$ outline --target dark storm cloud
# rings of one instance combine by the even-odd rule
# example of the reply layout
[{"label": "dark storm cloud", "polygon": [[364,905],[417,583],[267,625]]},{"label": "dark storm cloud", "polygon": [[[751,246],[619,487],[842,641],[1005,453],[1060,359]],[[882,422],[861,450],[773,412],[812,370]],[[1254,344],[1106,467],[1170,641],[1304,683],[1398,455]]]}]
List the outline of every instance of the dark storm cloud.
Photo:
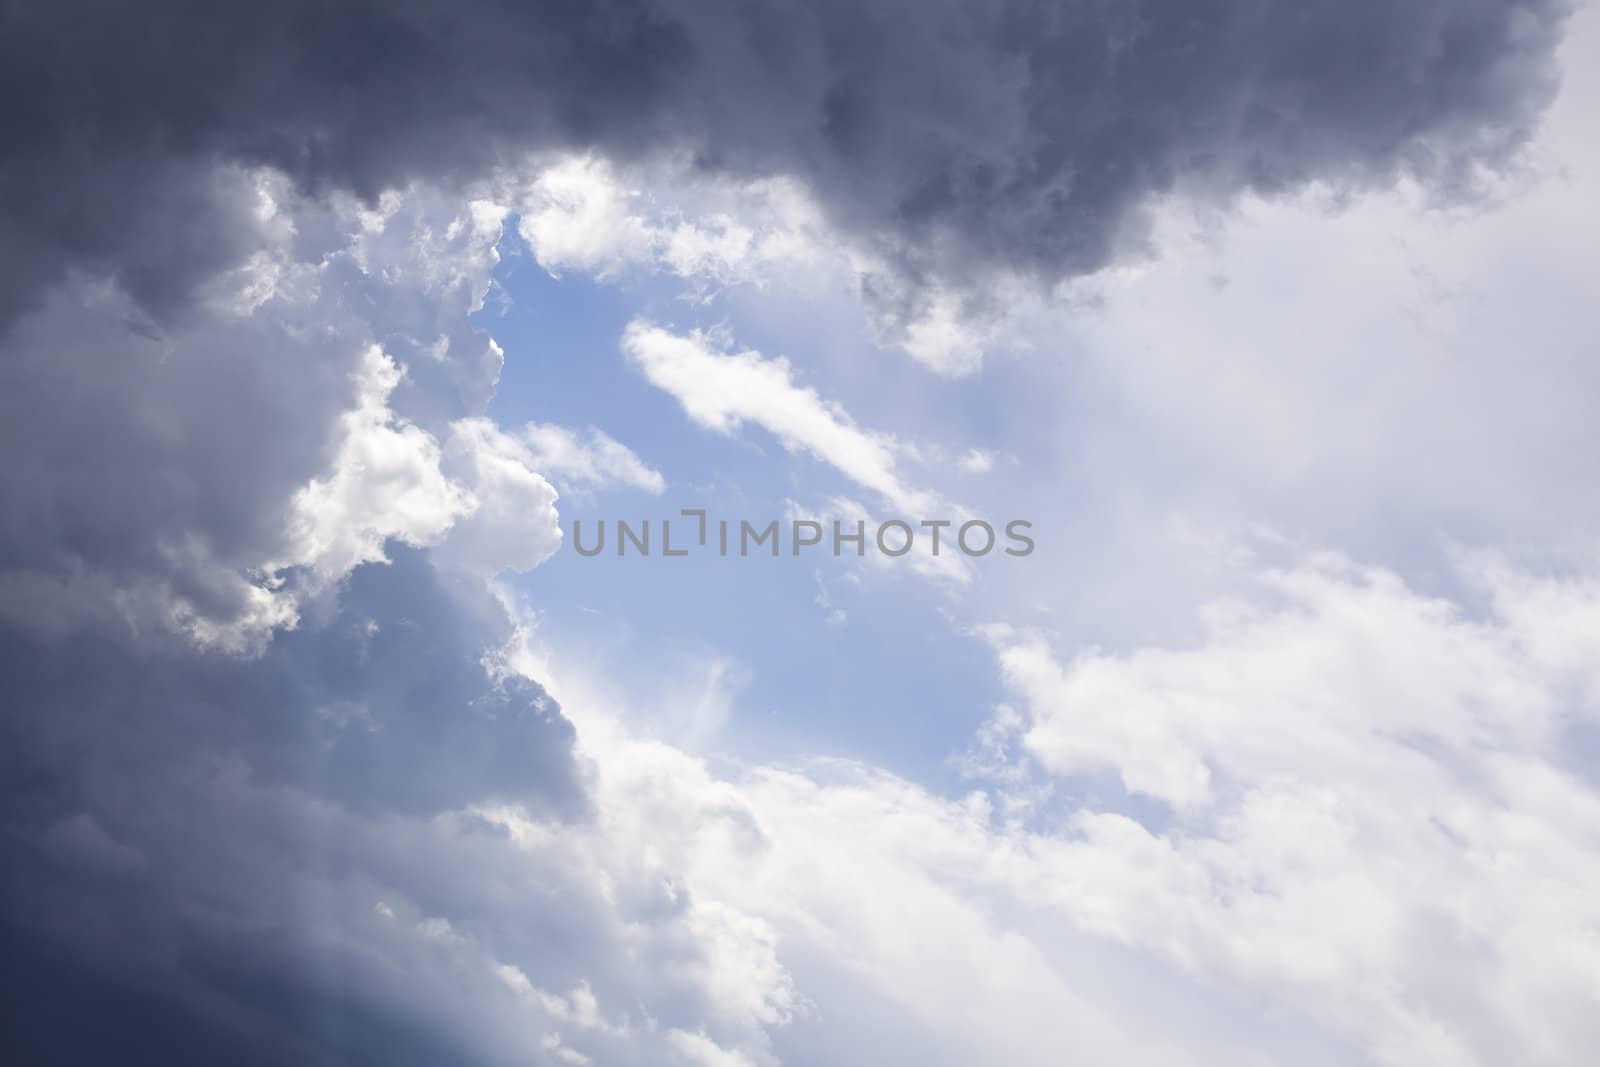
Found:
[{"label": "dark storm cloud", "polygon": [[[447,436],[451,420],[482,411],[499,368],[498,353],[467,319],[485,284],[493,228],[457,227],[464,205],[415,194],[368,228],[347,203],[306,201],[257,173],[225,166],[205,186],[261,261],[198,292],[180,323],[156,321],[114,288],[78,277],[48,292],[40,308],[13,325],[0,371],[0,830],[6,860],[0,873],[0,1057],[7,1062],[483,1063],[530,1062],[523,1044],[473,1027],[515,1008],[471,942],[436,949],[417,928],[422,917],[507,925],[523,932],[493,938],[503,960],[523,935],[544,943],[604,944],[603,920],[584,921],[581,890],[558,916],[523,915],[499,877],[534,885],[532,866],[461,812],[478,803],[510,803],[555,826],[583,823],[589,806],[571,726],[534,682],[491,676],[484,659],[511,637],[510,620],[482,584],[438,569],[419,551],[390,543],[388,566],[340,564],[313,594],[303,565],[271,578],[292,539],[294,494],[329,471],[372,344],[418,365],[397,404],[412,434]],[[294,600],[290,613],[250,622],[267,589]],[[338,530],[372,521],[381,500],[338,518]],[[245,633],[249,640],[202,647],[201,632]],[[571,989],[579,963],[545,969]]]},{"label": "dark storm cloud", "polygon": [[[570,724],[537,684],[489,678],[478,660],[506,635],[506,618],[484,588],[444,579],[421,552],[391,544],[392,563],[358,568],[328,617],[278,637],[259,659],[200,653],[154,655],[99,636],[50,637],[0,621],[0,848],[0,1058],[15,1064],[160,1063],[517,1065],[565,1063],[543,1039],[561,1021],[502,978],[504,966],[541,989],[564,993],[587,983],[621,1031],[589,1036],[613,1044],[601,1062],[638,1067],[664,1062],[646,1039],[660,1026],[702,1027],[722,1009],[695,976],[713,964],[691,921],[688,893],[622,858],[597,874],[587,835],[593,824]],[[523,848],[473,806],[513,803],[540,827],[541,840]]]},{"label": "dark storm cloud", "polygon": [[[149,657],[97,637],[58,640],[7,627],[0,631],[6,699],[0,715],[6,865],[0,881],[9,1007],[50,1008],[55,996],[98,1021],[94,1028],[42,1029],[49,1016],[6,1019],[5,1032],[26,1063],[169,1062],[175,1051],[209,1047],[213,1058],[259,1062],[498,1062],[475,1041],[457,1037],[445,1056],[436,1020],[406,1017],[389,999],[405,1000],[346,945],[383,895],[412,893],[436,915],[492,912],[473,883],[494,884],[497,860],[471,824],[433,824],[434,817],[475,803],[508,802],[557,820],[581,818],[586,801],[572,756],[573,728],[538,687],[522,679],[493,683],[479,662],[484,647],[504,638],[488,594],[450,588],[418,552],[392,545],[393,564],[358,569],[329,619],[280,636],[259,659],[179,654]],[[475,858],[475,864],[427,873],[442,851]],[[410,826],[412,855],[385,841],[394,828]]]},{"label": "dark storm cloud", "polygon": [[999,263],[1054,278],[1105,264],[1148,196],[1182,183],[1224,195],[1245,187],[1272,190],[1317,178],[1356,183],[1386,179],[1401,169],[1457,183],[1476,161],[1495,161],[1525,134],[1552,86],[1551,56],[1566,0],[1164,0],[1082,0],[1058,4],[901,0],[703,4],[670,0],[549,0],[539,3],[312,2],[127,5],[8,2],[0,29],[0,311],[15,311],[72,266],[110,272],[157,314],[175,309],[192,284],[245,250],[231,201],[214,196],[208,170],[223,160],[280,166],[308,189],[342,186],[369,195],[412,178],[467,178],[532,148],[592,146],[620,157],[686,150],[707,170],[744,175],[793,174],[809,184],[839,224],[881,247],[909,279],[925,271],[956,282]]}]

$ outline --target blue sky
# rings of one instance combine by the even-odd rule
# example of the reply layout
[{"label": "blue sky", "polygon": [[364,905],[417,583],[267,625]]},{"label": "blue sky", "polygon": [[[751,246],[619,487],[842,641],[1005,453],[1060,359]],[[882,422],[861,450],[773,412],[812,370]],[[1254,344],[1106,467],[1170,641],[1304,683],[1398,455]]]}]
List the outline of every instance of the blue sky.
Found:
[{"label": "blue sky", "polygon": [[[726,682],[735,712],[715,736],[697,739],[708,752],[745,760],[790,760],[816,754],[862,759],[954,789],[959,783],[948,764],[999,696],[984,650],[948,618],[948,595],[901,574],[876,575],[864,588],[848,580],[854,569],[826,554],[790,555],[787,541],[780,559],[727,560],[698,554],[685,559],[584,557],[565,550],[515,586],[590,669],[643,682],[629,697],[646,705],[658,679],[678,677],[691,692],[713,663],[732,659],[735,670]],[[620,335],[641,306],[671,314],[684,327],[727,324],[722,307],[686,308],[669,283],[625,292],[581,277],[553,277],[533,263],[515,234],[502,241],[503,260],[493,279],[505,302],[492,297],[477,318],[507,350],[507,363],[490,413],[501,422],[553,420],[598,426],[644,456],[656,457],[670,489],[659,499],[634,488],[587,494],[562,511],[569,537],[573,518],[585,521],[592,544],[596,520],[615,521],[678,520],[678,545],[696,520],[678,517],[679,508],[705,508],[711,516],[764,524],[784,515],[787,498],[845,492],[849,483],[811,457],[792,454],[759,429],[731,442],[690,425],[678,403],[626,364]],[[919,395],[928,378],[873,358],[869,338],[851,337],[856,360],[872,360],[887,382],[827,378],[842,402],[883,417],[876,426],[921,425],[929,408],[971,411],[972,401],[954,405],[933,382],[931,398]],[[781,350],[809,366],[815,339],[799,335],[800,350]],[[828,621],[834,610],[846,612],[848,622]],[[964,440],[993,440],[988,435],[964,434]],[[825,589],[829,608],[816,603]]]}]

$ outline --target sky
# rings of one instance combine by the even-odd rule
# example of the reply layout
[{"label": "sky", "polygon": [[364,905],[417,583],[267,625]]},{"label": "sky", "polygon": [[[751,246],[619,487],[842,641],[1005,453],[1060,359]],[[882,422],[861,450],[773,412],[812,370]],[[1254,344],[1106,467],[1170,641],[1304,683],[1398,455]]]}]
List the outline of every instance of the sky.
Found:
[{"label": "sky", "polygon": [[[339,3],[7,6],[0,19],[0,964],[5,1062],[763,1067],[849,1064],[1418,1067],[1577,1067],[1600,1041],[1600,435],[1597,349],[1600,12],[1551,0],[1066,3]],[[738,523],[779,525],[778,553],[737,551]],[[955,531],[980,520],[999,531],[996,550],[971,556]],[[618,551],[618,522],[652,528],[651,552]],[[895,519],[916,535],[903,556],[871,543]],[[833,523],[867,531],[863,552],[830,550]],[[938,556],[922,523],[949,520]]]}]

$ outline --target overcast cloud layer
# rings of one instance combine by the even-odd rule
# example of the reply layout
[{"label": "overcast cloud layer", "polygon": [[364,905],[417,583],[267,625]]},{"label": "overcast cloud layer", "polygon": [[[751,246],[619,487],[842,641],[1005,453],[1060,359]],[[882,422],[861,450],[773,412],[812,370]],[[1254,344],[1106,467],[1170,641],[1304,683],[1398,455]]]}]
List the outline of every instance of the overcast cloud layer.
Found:
[{"label": "overcast cloud layer", "polygon": [[[1584,344],[1593,247],[1550,218],[1582,209],[1582,197],[1516,190],[1528,142],[1565,152],[1579,188],[1598,177],[1572,118],[1600,98],[1590,80],[1562,101],[1555,139],[1536,139],[1557,87],[1567,5],[1559,2],[5,4],[0,7],[0,1060],[19,1063],[1576,1065],[1600,1042],[1600,575],[1571,457],[1589,444]],[[798,514],[963,514],[1002,489],[1032,504],[1046,546],[1029,571],[910,566],[903,586],[881,558],[804,576],[806,618],[845,633],[873,595],[901,613],[856,639],[915,661],[902,642],[935,628],[981,650],[982,672],[1002,695],[948,756],[957,789],[890,773],[826,740],[807,759],[707,758],[763,670],[782,671],[803,646],[777,577],[744,578],[768,613],[746,629],[790,639],[750,664],[715,649],[683,676],[656,677],[645,660],[565,661],[553,606],[517,583],[562,551],[562,521],[597,500],[668,515],[706,487],[649,417],[693,444],[682,447],[780,461],[738,492]],[[1539,260],[1550,277],[1545,328],[1508,356],[1470,347],[1453,403],[1433,351],[1380,314],[1364,320],[1359,360],[1340,351],[1341,324],[1298,346],[1272,282],[1339,275],[1351,307],[1379,306],[1395,270],[1367,277],[1360,257],[1431,209],[1533,198],[1538,248],[1495,244],[1448,278],[1497,287],[1495,248]],[[646,393],[663,405],[496,416],[508,360],[552,358],[536,344],[508,354],[485,327],[490,299],[515,304],[505,256],[630,304],[607,336],[603,396]],[[1244,242],[1231,279],[1157,223],[1175,202],[1226,230],[1241,200],[1253,225],[1296,240]],[[987,347],[1013,349],[995,423],[1028,425],[1026,455],[928,412],[977,396]],[[858,674],[844,694],[799,687],[779,711],[799,717],[838,703],[909,732],[937,726]],[[1341,226],[1296,198],[1309,187],[1351,217],[1339,261],[1293,269],[1319,226]],[[884,391],[870,369],[815,355],[812,335],[860,338],[849,360],[911,360]],[[1153,530],[1191,505],[1217,528],[1186,532],[1180,561]],[[1061,606],[1099,598],[1109,645],[1071,631]],[[667,607],[708,633],[726,607],[696,588]],[[1278,533],[1273,523],[1389,552],[1381,565]],[[1511,337],[1521,300],[1451,319]],[[1460,423],[1510,410],[1519,431],[1487,445]],[[1409,524],[1393,546],[1360,502]],[[1429,445],[1432,497],[1405,476]],[[548,329],[581,323],[579,298]]]},{"label": "overcast cloud layer", "polygon": [[995,268],[1050,279],[1094,270],[1142,232],[1137,210],[1149,195],[1184,185],[1224,197],[1240,189],[1277,190],[1315,179],[1360,186],[1410,170],[1455,188],[1520,142],[1552,89],[1550,57],[1565,6],[1558,0],[1422,0],[1295,4],[1241,0],[1043,5],[928,2],[697,4],[635,0],[527,4],[313,3],[142,6],[8,3],[0,39],[4,313],[9,317],[73,267],[109,274],[154,314],[173,313],[198,281],[252,251],[249,232],[216,172],[219,163],[274,166],[306,190],[346,189],[368,198],[418,178],[460,183],[536,150],[593,148],[628,160],[660,153],[687,155],[700,170],[746,177],[794,175],[813,191],[837,225],[884,258],[888,273],[867,283],[889,325],[916,318],[929,277],[967,286]]}]

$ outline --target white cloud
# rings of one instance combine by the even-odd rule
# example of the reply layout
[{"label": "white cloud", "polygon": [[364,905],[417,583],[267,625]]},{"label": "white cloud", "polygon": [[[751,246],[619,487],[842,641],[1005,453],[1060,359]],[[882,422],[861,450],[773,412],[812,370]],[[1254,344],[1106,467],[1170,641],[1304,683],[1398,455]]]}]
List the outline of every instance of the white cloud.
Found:
[{"label": "white cloud", "polygon": [[268,568],[273,573],[292,567],[310,567],[315,579],[307,589],[325,588],[362,564],[385,560],[384,543],[392,539],[417,547],[434,547],[437,561],[488,579],[505,570],[529,571],[554,553],[562,542],[554,488],[537,472],[538,456],[486,418],[474,417],[451,422],[443,447],[432,435],[394,414],[386,403],[403,376],[392,360],[373,347],[361,372],[357,407],[341,416],[343,436],[330,474],[314,479],[293,497],[292,554]]},{"label": "white cloud", "polygon": [[665,478],[630,449],[598,429],[591,427],[583,433],[558,425],[530,423],[523,427],[518,436],[531,453],[533,467],[570,491],[591,491],[616,486],[632,487],[656,495],[663,493],[666,487]]},{"label": "white cloud", "polygon": [[674,1029],[668,1033],[668,1039],[673,1049],[694,1067],[753,1067],[752,1062],[740,1053],[722,1048],[701,1033]]},{"label": "white cloud", "polygon": [[881,347],[900,349],[934,373],[951,378],[965,377],[980,370],[989,349],[1001,343],[1017,343],[1015,326],[1019,307],[1037,308],[1038,288],[1006,276],[985,276],[969,279],[965,290],[906,276],[899,269],[868,252],[854,251],[849,256],[851,268],[859,278],[858,287],[868,324]]},{"label": "white cloud", "polygon": [[[788,769],[752,765],[723,778],[683,751],[632,733],[579,679],[566,677],[551,684],[578,724],[581,744],[596,766],[595,801],[606,837],[592,845],[607,855],[637,856],[683,899],[695,901],[702,936],[727,946],[700,956],[728,1017],[707,1022],[748,1037],[737,1043],[706,1031],[722,1053],[754,1062],[827,1063],[859,1061],[870,1049],[893,1047],[914,1062],[955,1066],[979,1061],[1051,1066],[1069,1044],[1091,1060],[1145,1067],[1256,1062],[1238,1024],[1211,1024],[1193,1003],[1248,1010],[1175,975],[1142,984],[1125,962],[1113,963],[1091,935],[1082,934],[1039,889],[1063,874],[1034,855],[1036,844],[1026,834],[992,831],[982,798],[951,803],[869,767],[835,761]],[[1179,1011],[1173,985],[1197,998]]]},{"label": "white cloud", "polygon": [[933,514],[938,498],[904,484],[896,468],[897,441],[891,436],[861,429],[840,406],[821,397],[814,388],[796,383],[792,366],[782,357],[768,358],[753,350],[726,351],[699,330],[683,335],[637,320],[626,327],[622,348],[652,383],[677,398],[692,421],[714,432],[731,436],[747,421],[772,433],[790,451],[804,452],[837,469],[853,482],[877,494],[895,513],[914,519]]},{"label": "white cloud", "polygon": [[542,267],[553,273],[573,268],[610,281],[631,267],[659,270],[700,285],[763,284],[776,270],[805,264],[818,257],[820,214],[794,183],[775,178],[741,183],[718,179],[687,183],[683,170],[668,165],[625,179],[609,160],[591,155],[565,157],[542,167],[519,196],[523,206],[519,230]]},{"label": "white cloud", "polygon": [[489,578],[504,570],[528,571],[540,564],[560,547],[562,536],[556,508],[556,492],[541,474],[537,457],[518,439],[498,428],[490,419],[476,417],[452,422],[443,450],[442,469],[459,484],[469,487],[476,505],[470,514],[458,518],[445,541],[434,552],[435,559]]},{"label": "white cloud", "polygon": [[[752,981],[759,996],[718,995],[750,1033],[764,1032],[785,1062],[844,1062],[888,1041],[921,1063],[1056,1064],[1064,1046],[1093,1061],[1133,1065],[1319,1063],[1481,1067],[1508,1062],[1571,1067],[1600,1036],[1594,1005],[1600,994],[1600,908],[1589,889],[1600,879],[1600,793],[1571,746],[1600,716],[1600,578],[1538,576],[1492,556],[1462,558],[1482,611],[1416,592],[1389,573],[1319,554],[1262,576],[1258,595],[1214,608],[1201,643],[1059,659],[1039,637],[999,626],[988,633],[1017,703],[999,709],[972,767],[990,788],[953,801],[859,763],[734,767],[724,776],[680,750],[634,734],[585,681],[554,670],[551,686],[572,714],[592,760],[606,855],[638,852],[700,910],[702,936],[734,938],[704,982]],[[763,1041],[720,1048],[759,1058]]]},{"label": "white cloud", "polygon": [[519,230],[541,265],[554,274],[567,269],[581,270],[605,281],[616,281],[630,269],[664,274],[690,282],[689,297],[706,302],[725,286],[807,285],[821,275],[854,294],[879,345],[903,351],[935,373],[956,378],[979,370],[987,348],[1011,337],[1001,306],[1038,296],[1016,279],[998,276],[984,280],[969,292],[910,278],[871,247],[830,225],[810,197],[793,181],[780,178],[736,182],[695,172],[691,165],[668,162],[622,176],[617,166],[599,156],[564,157],[539,169],[520,196],[524,208]]},{"label": "white cloud", "polygon": [[392,537],[418,547],[437,542],[459,517],[476,509],[478,500],[442,474],[438,442],[419,427],[394,415],[387,403],[403,374],[394,361],[374,346],[368,349],[356,377],[357,406],[340,416],[341,439],[330,472],[309,482],[292,499],[291,555],[274,567],[309,566],[323,582],[339,579],[360,564],[384,559],[383,544]]},{"label": "white cloud", "polygon": [[[349,198],[306,199],[271,171],[238,171],[228,181],[261,231],[258,253],[208,286],[203,303],[181,323],[128,327],[142,316],[114,285],[78,280],[56,291],[13,329],[19,352],[8,381],[10,438],[82,461],[63,465],[50,487],[16,473],[5,491],[39,526],[43,543],[99,542],[98,556],[0,572],[5,616],[55,634],[88,625],[153,639],[170,632],[205,646],[241,653],[259,652],[274,630],[294,626],[307,599],[330,590],[360,564],[383,559],[385,541],[429,547],[438,561],[479,576],[534,567],[560,545],[550,474],[573,493],[621,484],[659,495],[666,488],[661,473],[602,431],[536,423],[510,434],[481,416],[498,376],[503,352],[468,320],[488,293],[505,208],[420,186],[386,193],[373,208]],[[119,352],[111,364],[58,361],[59,352],[90,349]],[[64,402],[82,416],[68,421],[49,415]],[[55,521],[96,525],[95,529],[48,528]],[[88,505],[123,497],[122,506]]]},{"label": "white cloud", "polygon": [[568,267],[606,278],[629,266],[650,260],[657,238],[645,220],[630,214],[630,193],[615,182],[610,165],[602,159],[578,156],[565,159],[541,171],[530,185],[518,230],[531,247],[540,264],[553,273]]},{"label": "white cloud", "polygon": [[1040,844],[1060,873],[1048,896],[1083,928],[1164,955],[1186,969],[1257,985],[1346,1031],[1383,1064],[1570,1063],[1598,1037],[1592,1008],[1600,988],[1600,909],[1585,888],[1600,878],[1600,795],[1567,755],[1572,732],[1598,717],[1600,595],[1593,579],[1538,579],[1502,564],[1471,566],[1466,575],[1490,597],[1488,617],[1476,619],[1455,603],[1418,594],[1393,575],[1325,555],[1264,576],[1260,598],[1218,606],[1198,647],[1085,654],[1063,665],[1040,638],[1000,628],[991,632],[1008,682],[1021,698],[1027,717],[1012,727],[1037,765],[1067,783],[1109,772],[1129,791],[1167,804],[1171,817],[1147,826],[1115,810],[1078,810],[1065,837]]}]

